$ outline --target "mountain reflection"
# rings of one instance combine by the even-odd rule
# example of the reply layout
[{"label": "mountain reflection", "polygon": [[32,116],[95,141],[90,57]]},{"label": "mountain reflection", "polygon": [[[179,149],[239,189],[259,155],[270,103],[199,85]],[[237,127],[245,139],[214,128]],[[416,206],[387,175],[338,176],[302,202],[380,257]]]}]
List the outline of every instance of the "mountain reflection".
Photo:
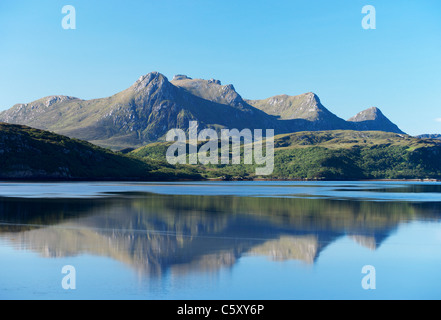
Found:
[{"label": "mountain reflection", "polygon": [[232,266],[243,254],[262,255],[276,261],[294,259],[312,265],[325,247],[340,237],[348,236],[362,246],[375,250],[400,223],[416,219],[439,219],[440,205],[435,203],[385,202],[317,199],[263,198],[220,196],[187,196],[128,193],[107,198],[91,199],[20,199],[0,198],[0,237],[7,240],[16,247],[35,251],[46,257],[60,257],[80,255],[85,253],[100,256],[106,256],[129,265],[144,275],[158,276],[168,270],[179,273],[194,271],[215,271],[222,267]]}]

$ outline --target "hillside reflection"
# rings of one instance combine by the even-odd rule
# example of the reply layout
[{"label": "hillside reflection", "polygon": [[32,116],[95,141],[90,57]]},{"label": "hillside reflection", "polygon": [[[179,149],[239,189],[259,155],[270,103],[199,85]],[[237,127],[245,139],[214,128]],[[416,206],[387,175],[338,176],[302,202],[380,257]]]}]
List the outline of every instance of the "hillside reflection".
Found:
[{"label": "hillside reflection", "polygon": [[46,257],[62,257],[89,254],[109,257],[130,266],[143,275],[158,276],[169,270],[179,274],[194,271],[215,271],[222,267],[231,267],[243,254],[262,255],[276,261],[294,259],[312,265],[328,245],[340,237],[348,236],[360,245],[375,250],[400,224],[412,220],[439,220],[441,208],[439,203],[381,202],[319,199],[263,198],[219,196],[175,196],[138,193],[126,193],[109,198],[83,199],[22,199],[0,198],[0,237],[9,241],[13,247],[35,251]]}]

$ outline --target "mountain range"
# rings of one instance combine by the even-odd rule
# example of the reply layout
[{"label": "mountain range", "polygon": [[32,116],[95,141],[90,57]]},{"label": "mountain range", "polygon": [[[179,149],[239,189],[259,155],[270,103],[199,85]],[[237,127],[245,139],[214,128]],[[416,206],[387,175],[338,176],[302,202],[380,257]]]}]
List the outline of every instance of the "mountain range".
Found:
[{"label": "mountain range", "polygon": [[304,131],[343,130],[372,131],[382,131],[402,134],[403,132],[377,108],[368,109],[347,120],[338,117],[322,105],[318,96],[311,92],[295,96],[281,95],[261,100],[244,100],[231,84],[224,85],[218,80],[193,79],[185,75],[177,75],[170,81],[162,73],[152,72],[141,77],[130,87],[110,97],[88,100],[67,96],[50,96],[25,104],[17,104],[8,110],[0,112],[0,122],[24,125],[87,141],[100,146],[117,150],[128,148],[136,148],[157,141],[163,141],[166,133],[173,128],[188,129],[189,121],[199,121],[199,128],[213,128],[218,130],[222,128],[274,129],[276,134],[290,133]]},{"label": "mountain range", "polygon": [[441,140],[441,134],[423,134],[418,136],[417,137],[417,138],[424,139],[434,139]]}]

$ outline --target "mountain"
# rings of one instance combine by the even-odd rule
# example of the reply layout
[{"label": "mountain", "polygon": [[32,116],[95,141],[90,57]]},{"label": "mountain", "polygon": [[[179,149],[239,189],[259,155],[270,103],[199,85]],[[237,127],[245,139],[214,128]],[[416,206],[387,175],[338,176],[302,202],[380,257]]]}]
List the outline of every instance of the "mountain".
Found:
[{"label": "mountain", "polygon": [[339,129],[368,130],[402,132],[383,116],[367,121],[345,121],[332,113],[323,106],[317,96],[312,93],[292,97],[288,96],[278,96],[264,100],[245,100],[238,94],[233,85],[222,85],[219,80],[193,79],[184,75],[176,75],[171,82],[163,75],[157,72],[152,72],[141,77],[129,88],[110,97],[98,99],[87,100],[66,96],[50,96],[28,103],[15,105],[10,109],[0,113],[0,121],[15,124],[25,125],[88,141],[94,144],[116,150],[139,147],[152,142],[165,140],[165,135],[170,129],[177,128],[188,129],[189,120],[199,121],[199,128],[212,128],[218,130],[222,128],[237,129],[274,129],[276,134],[305,131],[335,130]]},{"label": "mountain", "polygon": [[417,138],[424,139],[436,139],[441,140],[441,134],[425,134],[417,136]]},{"label": "mountain", "polygon": [[352,129],[351,125],[344,120],[338,117],[327,109],[321,104],[320,100],[316,94],[311,92],[295,96],[282,95],[276,96],[263,100],[248,100],[247,102],[251,105],[263,111],[268,114],[276,116],[282,120],[287,120],[304,119],[311,123],[309,130],[325,130],[348,129]]},{"label": "mountain", "polygon": [[298,121],[301,119],[310,122],[300,130],[287,130],[288,132],[305,131],[340,130],[377,131],[400,133],[404,133],[393,123],[377,108],[371,108],[363,111],[346,121],[335,115],[322,105],[319,98],[316,94],[311,92],[295,96],[281,95],[262,100],[246,100],[249,104],[263,111],[268,114],[276,116],[282,120]]},{"label": "mountain", "polygon": [[354,129],[362,131],[371,130],[377,130],[389,132],[399,133],[403,134],[404,132],[399,129],[398,126],[391,122],[379,109],[375,107],[371,107],[371,108],[364,110],[348,120],[348,122],[352,122],[354,125]]},{"label": "mountain", "polygon": [[27,104],[19,104],[0,114],[0,121],[31,126],[88,141],[98,145],[115,149],[138,146],[161,139],[171,128],[188,128],[188,122],[196,119],[201,127],[258,128],[275,127],[275,121],[263,112],[247,105],[229,106],[204,99],[192,94],[186,90],[172,84],[161,73],[153,72],[139,78],[130,88],[107,98],[87,100],[69,97],[57,96],[44,98]]},{"label": "mountain", "polygon": [[251,109],[238,93],[236,91],[233,85],[222,85],[220,80],[210,79],[211,80],[193,79],[185,75],[175,75],[171,82],[174,85],[185,90],[194,95],[206,100],[243,109]]},{"label": "mountain", "polygon": [[192,178],[200,178],[200,176],[158,161],[144,161],[110,151],[86,142],[70,138],[49,132],[31,128],[25,126],[0,123],[0,179],[7,179],[46,180],[50,179],[63,180],[166,180]]}]

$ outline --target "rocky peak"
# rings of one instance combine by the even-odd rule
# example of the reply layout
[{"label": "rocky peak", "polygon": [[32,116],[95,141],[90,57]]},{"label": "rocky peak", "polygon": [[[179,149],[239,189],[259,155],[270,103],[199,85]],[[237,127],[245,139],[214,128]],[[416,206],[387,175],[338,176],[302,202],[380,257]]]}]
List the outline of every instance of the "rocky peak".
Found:
[{"label": "rocky peak", "polygon": [[223,102],[229,105],[236,106],[237,106],[245,104],[244,100],[242,98],[237,92],[232,84],[229,84],[224,86],[220,86],[222,91],[222,96],[221,94],[222,99],[219,102],[225,101]]},{"label": "rocky peak", "polygon": [[173,81],[188,80],[192,80],[192,78],[191,78],[186,75],[178,74],[179,75],[175,75],[172,80]]},{"label": "rocky peak", "polygon": [[371,108],[364,110],[348,120],[348,122],[352,122],[356,130],[364,130],[362,131],[371,130],[376,130],[389,132],[400,133],[400,134],[404,133],[399,127],[390,121],[381,111],[381,110],[375,107],[371,107]]},{"label": "rocky peak", "polygon": [[317,104],[321,104],[319,97],[314,93],[312,92],[307,92],[309,93],[305,93],[304,95],[307,100],[307,102],[313,103],[314,101]]},{"label": "rocky peak", "polygon": [[184,89],[194,95],[207,100],[236,107],[245,105],[245,103],[240,95],[236,91],[232,84],[222,85],[221,81],[211,78],[210,80],[198,79],[193,79],[189,77],[182,75],[177,75],[172,79],[172,84],[180,88]]},{"label": "rocky peak", "polygon": [[324,110],[325,108],[321,103],[319,98],[316,94],[312,92],[308,92],[295,97],[294,98],[299,100],[300,104],[299,103],[299,108],[302,110],[309,110],[309,112],[313,112],[312,111],[316,112],[320,110]]},{"label": "rocky peak", "polygon": [[348,120],[348,121],[355,122],[367,121],[376,120],[380,118],[386,118],[381,111],[381,110],[376,107],[372,107],[370,108],[365,110],[359,113],[353,117],[349,119]]},{"label": "rocky peak", "polygon": [[322,129],[333,128],[343,129],[347,127],[346,122],[331,112],[322,105],[318,96],[312,92],[308,92],[296,96],[282,95],[275,96],[264,100],[248,100],[247,102],[268,114],[279,117],[279,119],[286,120],[303,119],[314,123],[309,127],[314,130],[318,123]]},{"label": "rocky peak", "polygon": [[416,136],[417,138],[424,139],[434,139],[441,140],[441,134],[424,134]]},{"label": "rocky peak", "polygon": [[78,99],[77,98],[69,96],[49,96],[45,98],[44,99],[44,104],[47,108],[48,107],[56,103],[61,102]]},{"label": "rocky peak", "polygon": [[154,87],[156,87],[156,88],[169,83],[167,78],[165,76],[158,72],[152,72],[145,75],[141,76],[135,83],[132,87],[134,91],[139,92],[146,89]]},{"label": "rocky peak", "polygon": [[209,80],[208,81],[209,84],[213,84],[222,85],[220,80],[211,79]]}]

